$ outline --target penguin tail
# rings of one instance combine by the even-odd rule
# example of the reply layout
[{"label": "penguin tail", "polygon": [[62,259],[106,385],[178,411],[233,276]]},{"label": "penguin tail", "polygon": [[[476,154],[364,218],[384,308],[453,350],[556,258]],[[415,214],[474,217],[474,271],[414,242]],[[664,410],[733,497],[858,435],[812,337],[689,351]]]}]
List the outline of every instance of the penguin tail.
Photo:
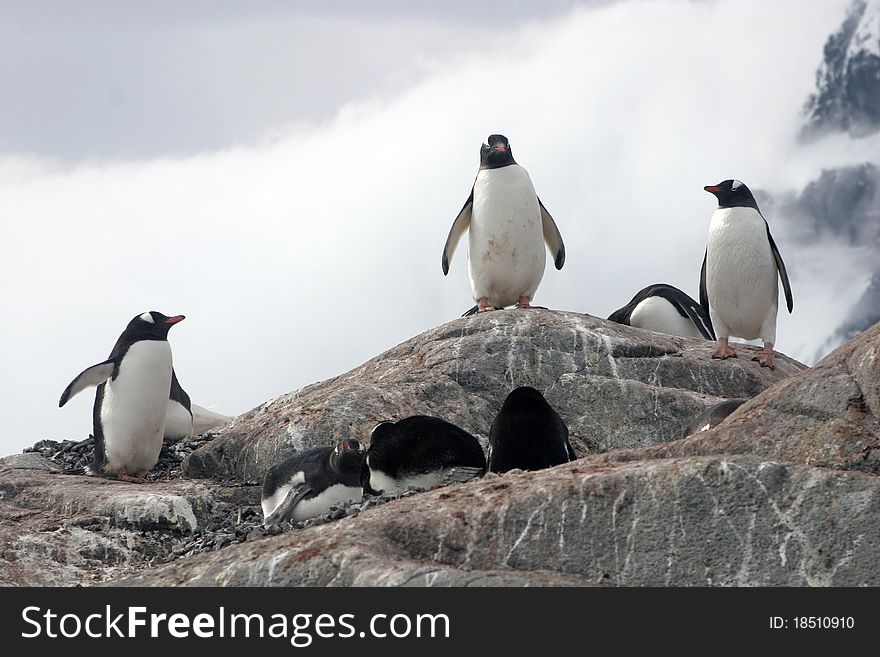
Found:
[{"label": "penguin tail", "polygon": [[461,316],[462,317],[468,317],[477,314],[478,310],[478,305],[474,305],[473,307],[464,312]]}]

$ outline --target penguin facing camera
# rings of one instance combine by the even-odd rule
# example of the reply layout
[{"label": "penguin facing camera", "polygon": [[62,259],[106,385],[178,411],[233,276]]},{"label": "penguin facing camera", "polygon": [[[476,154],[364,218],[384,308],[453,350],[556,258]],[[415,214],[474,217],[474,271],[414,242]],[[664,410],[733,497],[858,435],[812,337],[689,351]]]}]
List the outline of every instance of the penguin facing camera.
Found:
[{"label": "penguin facing camera", "polygon": [[465,231],[469,232],[469,274],[476,307],[466,312],[464,316],[514,305],[518,308],[529,308],[544,273],[546,256],[544,242],[553,254],[556,269],[561,269],[566,258],[563,240],[554,220],[537,196],[528,172],[515,162],[508,140],[502,135],[492,134],[480,149],[481,164],[470,194],[453,223],[443,250],[442,269],[446,276],[455,250]]}]

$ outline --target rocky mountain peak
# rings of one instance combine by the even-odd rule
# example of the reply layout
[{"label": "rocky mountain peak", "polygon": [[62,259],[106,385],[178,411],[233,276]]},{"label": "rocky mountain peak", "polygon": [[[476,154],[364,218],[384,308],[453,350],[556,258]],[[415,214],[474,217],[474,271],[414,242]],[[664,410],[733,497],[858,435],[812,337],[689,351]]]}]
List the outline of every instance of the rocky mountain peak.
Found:
[{"label": "rocky mountain peak", "polygon": [[833,131],[849,132],[853,137],[862,137],[880,131],[880,0],[854,0],[840,28],[827,39],[823,52],[823,58],[816,75],[816,90],[808,99],[804,108],[805,120],[802,137],[809,138]]}]

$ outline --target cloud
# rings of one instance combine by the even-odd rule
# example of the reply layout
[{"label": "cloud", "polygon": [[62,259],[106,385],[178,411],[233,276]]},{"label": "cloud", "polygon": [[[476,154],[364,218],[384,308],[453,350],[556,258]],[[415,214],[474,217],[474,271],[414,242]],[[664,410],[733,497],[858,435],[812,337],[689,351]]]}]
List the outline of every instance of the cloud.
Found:
[{"label": "cloud", "polygon": [[[722,2],[631,2],[576,12],[554,21],[506,30],[492,46],[427,63],[425,75],[398,94],[348,104],[332,122],[288,128],[257,144],[187,156],[135,161],[91,161],[69,166],[11,155],[0,158],[0,210],[3,250],[0,277],[4,282],[2,413],[8,428],[2,452],[17,450],[41,438],[83,438],[90,429],[91,396],[85,393],[59,411],[56,398],[76,372],[104,358],[128,319],[147,309],[188,316],[170,335],[178,375],[195,402],[225,413],[240,413],[272,397],[344,371],[422,331],[454,318],[471,305],[465,250],[460,248],[445,279],[439,267],[442,242],[476,175],[479,143],[492,131],[506,134],[564,235],[568,257],[562,272],[549,268],[534,300],[540,305],[606,316],[649,282],[671,282],[695,296],[712,202],[701,186],[736,176],[755,188],[786,186],[805,178],[786,174],[799,152],[794,137],[825,37],[837,26],[846,2]],[[779,349],[806,344],[803,307],[818,298],[807,285],[803,258],[780,239],[795,285],[796,315],[780,320]]]}]

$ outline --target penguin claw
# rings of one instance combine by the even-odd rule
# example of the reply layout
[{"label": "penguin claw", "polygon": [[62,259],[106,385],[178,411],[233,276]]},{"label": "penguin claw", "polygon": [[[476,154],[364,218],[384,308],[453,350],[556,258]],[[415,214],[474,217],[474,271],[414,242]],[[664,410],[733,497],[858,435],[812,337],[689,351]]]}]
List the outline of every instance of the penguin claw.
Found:
[{"label": "penguin claw", "polygon": [[759,363],[761,367],[767,367],[772,370],[775,370],[775,358],[774,354],[770,353],[762,353],[750,359]]}]

